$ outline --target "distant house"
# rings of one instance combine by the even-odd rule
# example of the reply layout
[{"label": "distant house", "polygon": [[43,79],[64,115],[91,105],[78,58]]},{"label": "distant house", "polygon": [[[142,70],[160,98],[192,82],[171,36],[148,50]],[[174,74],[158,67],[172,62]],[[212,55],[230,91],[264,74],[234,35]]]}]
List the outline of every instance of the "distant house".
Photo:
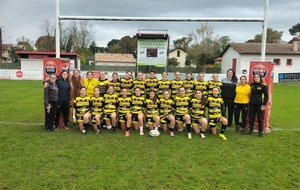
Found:
[{"label": "distant house", "polygon": [[189,54],[184,50],[180,48],[174,48],[176,49],[171,49],[169,52],[169,59],[171,58],[175,58],[177,59],[179,63],[178,67],[185,67],[186,56]]},{"label": "distant house", "polygon": [[2,61],[1,62],[3,63],[7,63],[12,61],[10,60],[8,51],[12,44],[2,44],[2,53],[1,51],[2,55]]},{"label": "distant house", "polygon": [[[43,58],[55,58],[56,56],[56,52],[45,52],[27,51],[16,51],[16,54],[20,57],[21,63],[21,69],[23,70],[34,71],[38,71],[43,70]],[[80,69],[80,56],[76,53],[72,52],[66,53],[68,52],[60,52],[60,57],[62,58],[66,58],[70,59],[70,64],[71,62],[70,69],[70,70],[74,70],[74,68],[76,68]]]},{"label": "distant house", "polygon": [[[235,73],[242,74],[249,74],[249,66],[251,61],[261,61],[261,43],[230,43],[226,48],[221,54],[222,58],[222,73],[226,72],[227,70],[231,68],[237,72]],[[294,40],[287,44],[269,43],[266,44],[266,52],[265,61],[268,61],[274,63],[274,72],[275,74],[280,72],[284,73],[289,72],[300,72],[300,53],[298,40],[295,37]]]},{"label": "distant house", "polygon": [[95,65],[108,66],[135,66],[136,64],[136,60],[132,54],[126,54],[108,53],[95,53]]},{"label": "distant house", "polygon": [[214,59],[214,64],[218,65],[222,63],[222,57],[217,57],[219,58]]}]

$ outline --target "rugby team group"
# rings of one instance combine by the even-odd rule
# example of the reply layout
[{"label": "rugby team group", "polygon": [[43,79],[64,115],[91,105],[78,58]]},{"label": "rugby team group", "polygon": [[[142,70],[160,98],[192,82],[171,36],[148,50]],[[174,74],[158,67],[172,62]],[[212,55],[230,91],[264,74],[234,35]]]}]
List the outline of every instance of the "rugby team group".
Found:
[{"label": "rugby team group", "polygon": [[263,137],[263,117],[265,108],[268,101],[268,89],[267,85],[263,83],[261,75],[258,73],[253,75],[254,81],[248,84],[246,76],[242,76],[238,79],[233,69],[229,69],[225,78],[220,81],[217,73],[212,74],[212,80],[204,81],[204,72],[197,75],[198,79],[194,80],[190,72],[186,73],[186,78],[181,80],[181,72],[174,72],[175,78],[168,81],[168,73],[164,71],[161,75],[161,80],[157,80],[155,70],[150,70],[146,79],[142,72],[138,72],[134,80],[132,76],[132,72],[127,71],[124,78],[119,78],[118,73],[112,73],[112,80],[105,79],[105,72],[100,70],[99,79],[96,79],[91,71],[88,71],[85,78],[81,78],[79,70],[75,69],[70,77],[68,71],[63,70],[60,75],[50,74],[44,85],[45,127],[47,132],[52,132],[59,129],[60,125],[60,116],[62,115],[64,129],[68,131],[69,115],[72,115],[73,123],[77,123],[82,134],[86,135],[88,127],[92,124],[95,134],[100,134],[104,127],[111,130],[114,135],[118,127],[124,132],[126,137],[130,136],[130,130],[133,125],[134,130],[138,130],[140,135],[144,135],[144,128],[147,127],[150,132],[161,131],[169,131],[170,136],[175,136],[175,130],[180,133],[186,127],[188,139],[192,138],[192,130],[202,138],[205,138],[205,133],[207,126],[213,135],[217,135],[217,124],[221,122],[221,129],[218,135],[221,139],[226,140],[225,131],[231,127],[234,119],[236,133],[245,134],[246,119],[248,115],[250,120],[250,129],[247,135],[253,135],[255,117],[257,116],[258,120],[258,125],[259,137]]}]

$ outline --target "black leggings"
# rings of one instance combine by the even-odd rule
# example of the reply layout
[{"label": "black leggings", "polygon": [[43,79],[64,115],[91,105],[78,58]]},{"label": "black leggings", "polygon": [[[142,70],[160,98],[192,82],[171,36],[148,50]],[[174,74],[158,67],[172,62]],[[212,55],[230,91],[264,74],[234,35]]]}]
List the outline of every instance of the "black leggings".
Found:
[{"label": "black leggings", "polygon": [[53,127],[55,116],[57,109],[57,102],[55,102],[49,101],[50,106],[51,105],[50,111],[48,114],[46,107],[45,108],[45,127],[46,129],[53,130]]},{"label": "black leggings", "polygon": [[56,127],[58,127],[61,113],[63,113],[63,116],[64,126],[67,126],[68,122],[69,112],[69,102],[58,102],[58,105],[56,114],[55,123]]},{"label": "black leggings", "polygon": [[262,133],[263,129],[263,125],[264,111],[261,111],[261,105],[259,105],[249,104],[249,111],[250,127],[250,128],[251,133],[254,129],[255,116],[257,115],[258,123],[258,127],[259,133]]},{"label": "black leggings", "polygon": [[[248,114],[248,104],[244,104],[234,103],[234,114],[235,122],[236,126],[239,126],[243,128],[244,129],[245,129],[247,116]],[[242,115],[242,121],[241,126],[239,120],[240,118],[240,112]]]},{"label": "black leggings", "polygon": [[227,115],[228,122],[228,126],[231,127],[233,119],[234,105],[234,99],[228,98],[223,98],[224,103],[224,107],[225,111],[227,108],[227,112],[228,116]]}]

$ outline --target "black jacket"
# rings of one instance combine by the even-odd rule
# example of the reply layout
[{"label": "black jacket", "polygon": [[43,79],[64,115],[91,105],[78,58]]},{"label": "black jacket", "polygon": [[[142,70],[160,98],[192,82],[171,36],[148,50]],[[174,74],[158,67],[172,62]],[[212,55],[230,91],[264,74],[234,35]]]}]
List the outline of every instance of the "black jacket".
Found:
[{"label": "black jacket", "polygon": [[265,107],[267,103],[269,98],[268,93],[268,86],[264,83],[258,83],[253,82],[250,86],[251,86],[251,93],[250,100],[249,104],[260,105],[264,105]]}]

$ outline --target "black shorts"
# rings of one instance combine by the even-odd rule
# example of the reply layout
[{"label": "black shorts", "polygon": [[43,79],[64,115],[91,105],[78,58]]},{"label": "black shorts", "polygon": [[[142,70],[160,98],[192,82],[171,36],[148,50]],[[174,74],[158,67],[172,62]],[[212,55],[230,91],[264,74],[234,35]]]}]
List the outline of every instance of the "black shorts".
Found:
[{"label": "black shorts", "polygon": [[186,115],[176,115],[175,117],[175,121],[178,122],[184,123],[182,122],[184,122],[183,117]]},{"label": "black shorts", "polygon": [[[102,114],[104,120],[111,120],[111,115],[112,113],[103,113],[103,115]],[[114,112],[113,112],[114,113]]]},{"label": "black shorts", "polygon": [[170,123],[170,120],[167,118],[172,114],[168,114],[168,115],[163,116],[162,115],[160,120],[161,124],[166,124]]},{"label": "black shorts", "polygon": [[121,122],[127,122],[126,114],[127,115],[126,113],[119,113],[118,118],[120,123]]},{"label": "black shorts", "polygon": [[[97,115],[92,115],[91,120],[93,124],[96,124],[96,121],[95,116]],[[100,123],[102,119],[102,114],[104,113],[99,113],[100,117]]]}]

